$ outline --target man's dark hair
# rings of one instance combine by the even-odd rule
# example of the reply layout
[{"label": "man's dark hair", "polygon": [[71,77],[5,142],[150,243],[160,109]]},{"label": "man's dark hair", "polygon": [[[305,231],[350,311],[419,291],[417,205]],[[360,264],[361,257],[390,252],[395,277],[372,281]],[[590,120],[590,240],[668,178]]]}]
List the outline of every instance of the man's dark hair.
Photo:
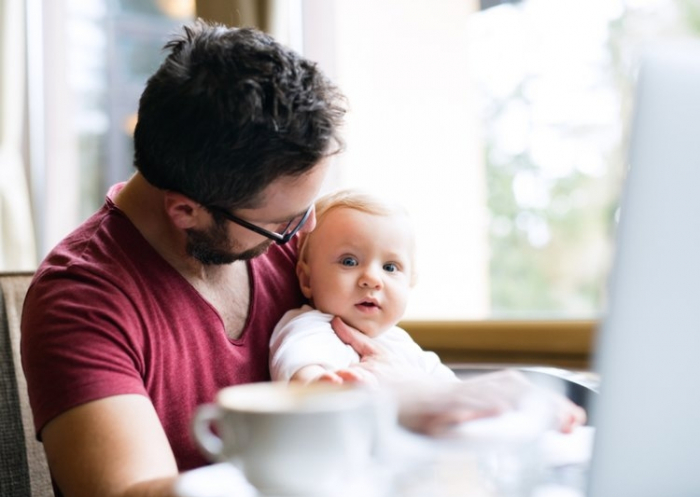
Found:
[{"label": "man's dark hair", "polygon": [[229,28],[197,21],[164,46],[171,51],[161,66],[149,80],[140,100],[138,119],[134,135],[135,166],[150,184],[162,189],[180,192],[203,204],[229,208],[254,207],[260,192],[279,177],[303,175],[323,158],[342,149],[339,128],[345,113],[344,99],[338,90],[315,65],[260,31],[248,28]]}]

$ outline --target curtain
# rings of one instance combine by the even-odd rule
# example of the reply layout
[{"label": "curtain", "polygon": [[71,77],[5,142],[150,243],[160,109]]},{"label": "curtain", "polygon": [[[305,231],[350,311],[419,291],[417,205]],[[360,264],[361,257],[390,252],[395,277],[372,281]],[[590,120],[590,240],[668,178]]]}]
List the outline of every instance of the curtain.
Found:
[{"label": "curtain", "polygon": [[25,122],[25,23],[24,0],[0,0],[0,270],[34,270],[37,263],[36,248],[30,203],[29,189],[23,150]]}]

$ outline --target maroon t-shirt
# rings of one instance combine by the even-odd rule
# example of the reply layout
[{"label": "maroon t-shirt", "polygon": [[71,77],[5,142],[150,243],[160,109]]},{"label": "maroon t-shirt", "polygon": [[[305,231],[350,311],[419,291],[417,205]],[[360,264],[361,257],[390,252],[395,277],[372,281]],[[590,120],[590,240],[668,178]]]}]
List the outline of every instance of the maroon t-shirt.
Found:
[{"label": "maroon t-shirt", "polygon": [[295,275],[296,241],[283,246],[273,244],[266,254],[249,262],[250,300],[248,319],[240,338],[232,340],[227,337],[219,314],[198,292],[151,247],[129,220],[108,197],[104,206],[51,252],[39,267],[26,297],[22,321],[22,358],[38,437],[47,422],[67,410],[89,401],[120,394],[141,394],[151,399],[182,471],[206,464],[190,437],[190,425],[193,413],[199,404],[212,401],[217,391],[228,385],[269,380],[268,361],[270,336],[276,323],[286,311],[304,303]]}]

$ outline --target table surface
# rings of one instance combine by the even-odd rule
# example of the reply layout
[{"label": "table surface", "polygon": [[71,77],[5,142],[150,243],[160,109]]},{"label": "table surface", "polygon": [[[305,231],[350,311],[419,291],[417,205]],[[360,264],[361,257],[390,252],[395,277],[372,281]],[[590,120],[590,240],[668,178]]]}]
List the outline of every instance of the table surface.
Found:
[{"label": "table surface", "polygon": [[[570,434],[547,431],[540,433],[533,444],[531,439],[522,437],[527,421],[515,414],[465,424],[460,432],[448,439],[437,439],[413,434],[397,427],[384,449],[361,476],[342,483],[338,494],[324,497],[434,497],[517,497],[526,495],[532,497],[583,497],[585,493],[586,474],[592,450],[594,429],[588,426],[580,427]],[[175,490],[180,497],[262,497],[249,483],[239,469],[228,463],[219,463],[181,474]]]}]

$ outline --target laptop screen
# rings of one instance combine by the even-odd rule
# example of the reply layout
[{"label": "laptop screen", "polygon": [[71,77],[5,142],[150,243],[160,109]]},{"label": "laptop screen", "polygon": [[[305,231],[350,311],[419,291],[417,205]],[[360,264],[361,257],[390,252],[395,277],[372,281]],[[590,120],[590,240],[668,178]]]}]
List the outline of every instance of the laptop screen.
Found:
[{"label": "laptop screen", "polygon": [[591,417],[596,430],[588,490],[590,497],[667,497],[700,495],[700,42],[684,42],[654,47],[644,57],[639,74],[629,159],[630,166],[623,193],[615,259],[610,281],[608,310],[601,324],[594,363],[602,378],[600,394],[593,402]]}]

